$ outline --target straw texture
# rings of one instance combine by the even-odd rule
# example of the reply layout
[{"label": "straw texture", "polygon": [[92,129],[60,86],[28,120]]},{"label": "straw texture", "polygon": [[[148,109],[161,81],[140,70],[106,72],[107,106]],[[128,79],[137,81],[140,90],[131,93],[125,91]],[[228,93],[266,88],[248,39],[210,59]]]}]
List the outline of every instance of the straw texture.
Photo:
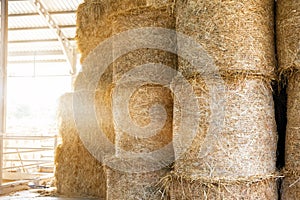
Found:
[{"label": "straw texture", "polygon": [[[275,78],[274,57],[274,31],[273,12],[274,0],[230,0],[226,1],[198,0],[178,0],[176,3],[177,21],[176,30],[188,35],[195,39],[208,53],[215,61],[219,71],[226,74],[229,71],[238,72],[246,74],[250,74],[261,75],[270,78]],[[184,68],[187,74],[191,73],[190,68]]]},{"label": "straw texture", "polygon": [[287,113],[288,121],[286,135],[285,165],[286,177],[284,180],[283,189],[282,199],[298,199],[300,195],[300,155],[299,151],[300,145],[300,113],[299,115],[300,107],[300,71],[289,77],[288,83],[288,87],[287,91],[288,97]]},{"label": "straw texture", "polygon": [[[272,95],[269,85],[262,80],[258,79],[243,79],[238,82],[232,82],[231,78],[225,79],[224,110],[224,122],[222,131],[219,133],[213,133],[221,125],[209,121],[211,111],[218,112],[218,109],[213,109],[209,103],[210,95],[202,78],[200,77],[195,77],[189,80],[194,89],[197,96],[202,115],[199,126],[199,130],[190,148],[180,157],[176,157],[175,167],[175,171],[180,174],[210,178],[220,178],[227,179],[260,175],[267,175],[275,173],[276,148],[277,138]],[[184,138],[184,132],[178,132],[176,126],[180,125],[180,108],[175,100],[174,113],[174,146],[175,156],[180,154],[176,152],[182,152],[181,141],[175,140],[178,138]],[[209,136],[208,132],[208,125],[211,132]],[[223,111],[219,110],[221,116]],[[213,82],[216,80],[208,80]]]},{"label": "straw texture", "polygon": [[[167,119],[164,126],[161,131],[156,134],[152,137],[144,139],[133,137],[119,129],[116,124],[116,150],[120,149],[135,152],[150,152],[161,148],[172,141],[172,125],[173,99],[170,91],[162,86],[154,84],[148,84],[139,88],[131,95],[129,109],[130,115],[133,121],[139,126],[143,127],[150,123],[149,109],[156,104],[164,105],[167,115]],[[158,8],[150,7],[143,7],[117,13],[115,15],[111,16],[113,24],[113,35],[131,29],[145,27],[161,27],[173,29],[175,28],[175,18],[170,13],[169,7],[162,7]],[[138,49],[119,58],[114,62],[113,75],[113,81],[117,84],[118,80],[124,75],[134,68],[147,63],[160,63],[176,69],[177,59],[176,55],[160,50],[142,49]],[[119,93],[117,97],[122,99],[134,87],[134,83],[129,83],[123,93]],[[117,108],[119,105],[114,104]]]},{"label": "straw texture", "polygon": [[[200,76],[196,76],[189,79],[189,83],[192,85],[198,100],[199,106],[201,113],[197,134],[188,149],[183,148],[186,141],[183,139],[191,136],[179,131],[181,113],[180,106],[176,100],[174,104],[174,124],[173,143],[175,154],[174,176],[171,180],[177,180],[172,184],[171,193],[173,199],[200,199],[208,195],[209,199],[238,199],[242,196],[246,199],[276,199],[277,193],[276,188],[276,180],[277,176],[273,176],[276,170],[275,166],[277,137],[272,96],[269,83],[261,79],[253,78],[242,78],[238,81],[230,78],[225,78],[225,88],[224,103],[225,109],[224,124],[221,133],[214,132],[221,125],[210,121],[211,112],[221,112],[216,115],[222,115],[222,111],[211,107],[210,100],[211,96],[206,84],[214,84],[216,80],[209,80],[204,81]],[[192,108],[189,110],[197,110]]]},{"label": "straw texture", "polygon": [[299,34],[300,30],[300,0],[277,0],[277,11],[276,22],[277,28],[276,32],[277,36],[277,48],[279,64],[279,68],[280,72],[287,75],[291,72],[295,70],[300,70],[300,38]]},{"label": "straw texture", "polygon": [[[129,200],[133,199],[152,200],[167,199],[167,196],[163,192],[160,187],[158,183],[160,182],[161,177],[166,176],[169,171],[168,167],[160,170],[144,173],[136,173],[122,172],[111,168],[106,165],[105,169],[107,176],[107,199]],[[114,163],[114,165],[120,165],[132,168],[138,167],[139,163],[135,161],[134,163],[124,160],[121,162],[116,160],[114,161],[113,160],[109,162],[118,162],[120,163]]]},{"label": "straw texture", "polygon": [[224,200],[249,199],[253,200],[278,199],[276,182],[274,181],[274,177],[252,177],[247,180],[243,179],[229,180],[201,180],[187,179],[173,174],[168,178],[172,179],[172,185],[170,185],[171,200],[185,200],[187,199],[192,200],[205,199]]},{"label": "straw texture", "polygon": [[[159,150],[165,146],[172,142],[172,128],[173,98],[170,90],[158,84],[147,84],[137,87],[134,82],[126,83],[126,87],[115,96],[113,96],[113,106],[116,116],[120,110],[116,109],[120,106],[118,102],[124,103],[129,92],[130,98],[128,107],[130,119],[124,118],[123,120],[130,120],[140,127],[147,126],[151,121],[150,111],[153,106],[158,104],[163,106],[167,117],[164,126],[154,135],[146,138],[142,138],[138,136],[133,136],[129,133],[125,131],[116,123],[114,125],[116,136],[116,154],[120,159],[124,158],[123,162],[118,165],[120,165],[132,168],[138,167],[139,163],[135,162],[128,162],[126,159],[127,152],[134,153],[139,153],[142,164],[146,162],[142,158],[143,153],[148,153]],[[107,179],[107,195],[108,199],[161,199],[163,195],[161,194],[157,185],[162,177],[166,176],[170,169],[165,169],[142,173],[137,173],[121,172],[117,170],[106,167]],[[175,20],[170,6],[163,6],[157,7],[152,2],[150,6],[144,6],[117,12],[110,16],[112,23],[112,34],[117,34],[121,32],[133,29],[145,27],[159,27],[175,29]],[[176,69],[177,65],[177,56],[161,50],[144,48],[133,51],[118,58],[113,64],[113,81],[116,86],[121,78],[135,68],[148,63],[160,63]],[[119,47],[113,45],[113,50]],[[158,117],[161,113],[156,113],[154,114]],[[171,41],[161,41],[169,43]],[[130,94],[133,89],[134,93]]]}]

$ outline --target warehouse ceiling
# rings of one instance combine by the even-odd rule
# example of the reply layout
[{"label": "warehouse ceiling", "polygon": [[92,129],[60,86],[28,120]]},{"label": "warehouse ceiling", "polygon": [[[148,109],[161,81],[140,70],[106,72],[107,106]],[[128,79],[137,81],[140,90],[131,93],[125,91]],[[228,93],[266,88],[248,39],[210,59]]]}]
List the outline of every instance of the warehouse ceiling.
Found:
[{"label": "warehouse ceiling", "polygon": [[74,62],[76,63],[75,43],[76,25],[76,10],[79,4],[83,2],[83,0],[8,0],[8,64],[36,63],[45,62],[68,62],[71,68],[74,67]]}]

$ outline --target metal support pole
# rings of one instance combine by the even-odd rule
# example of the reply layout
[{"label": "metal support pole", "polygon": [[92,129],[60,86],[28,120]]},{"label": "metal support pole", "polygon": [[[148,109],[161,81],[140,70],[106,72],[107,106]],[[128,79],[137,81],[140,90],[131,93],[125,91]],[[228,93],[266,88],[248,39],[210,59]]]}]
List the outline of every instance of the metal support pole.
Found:
[{"label": "metal support pole", "polygon": [[7,79],[7,54],[8,32],[8,0],[1,0],[1,50],[0,54],[1,56],[0,61],[1,65],[0,66],[0,134],[1,132],[0,139],[0,184],[2,185],[3,162],[3,134],[5,133],[6,129],[6,101]]}]

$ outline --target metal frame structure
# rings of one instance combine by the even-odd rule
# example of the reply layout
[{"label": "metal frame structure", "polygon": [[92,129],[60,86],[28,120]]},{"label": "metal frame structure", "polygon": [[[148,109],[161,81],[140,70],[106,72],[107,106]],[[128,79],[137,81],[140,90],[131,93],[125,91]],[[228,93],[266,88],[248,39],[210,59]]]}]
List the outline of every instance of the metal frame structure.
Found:
[{"label": "metal frame structure", "polygon": [[6,97],[7,91],[6,93],[7,85],[7,54],[8,32],[8,0],[1,0],[1,59],[0,80],[0,119],[0,135],[1,133],[0,140],[0,183],[2,186],[2,177],[3,157],[3,135],[6,131]]},{"label": "metal frame structure", "polygon": [[[57,55],[58,50],[62,51],[59,59],[37,61],[40,63],[51,62],[49,63],[58,62],[66,62],[69,64],[70,74],[76,74],[76,65],[78,61],[77,57],[78,53],[76,47],[74,39],[76,27],[75,19],[76,11],[76,7],[84,0],[64,0],[60,1],[40,0],[8,0],[9,8],[14,8],[8,12],[9,25],[8,30],[10,36],[8,42],[8,57],[21,57],[16,59],[8,59],[8,64],[14,64],[31,63],[27,59],[23,60],[22,57],[38,55],[42,59],[43,55],[39,54],[40,50],[24,50],[22,46],[31,46],[32,42],[34,45],[51,42],[51,47],[57,45],[59,49],[56,48],[54,53],[50,52],[53,50],[42,50],[50,53],[47,55]],[[23,37],[22,32],[23,31],[28,34],[31,30],[33,34],[37,31],[47,34],[52,33],[52,36],[43,36],[37,39]],[[38,20],[38,24],[33,21],[31,26],[29,23],[14,25],[14,22],[19,20],[23,21],[28,19],[30,21],[34,19]],[[64,55],[65,60],[60,59],[62,55]],[[20,5],[26,5],[23,9]],[[36,60],[32,60],[32,63],[36,63]],[[42,20],[45,23],[41,23]],[[17,35],[20,38],[16,38]],[[26,53],[22,52],[26,51]]]},{"label": "metal frame structure", "polygon": [[76,72],[76,64],[77,60],[76,51],[75,47],[71,44],[69,40],[63,33],[61,29],[53,19],[51,15],[47,10],[43,4],[40,0],[31,0],[31,1],[36,8],[38,12],[46,21],[49,27],[53,30],[57,37],[61,45],[63,51],[66,57],[67,61],[70,66],[70,72],[71,74],[75,74]]}]

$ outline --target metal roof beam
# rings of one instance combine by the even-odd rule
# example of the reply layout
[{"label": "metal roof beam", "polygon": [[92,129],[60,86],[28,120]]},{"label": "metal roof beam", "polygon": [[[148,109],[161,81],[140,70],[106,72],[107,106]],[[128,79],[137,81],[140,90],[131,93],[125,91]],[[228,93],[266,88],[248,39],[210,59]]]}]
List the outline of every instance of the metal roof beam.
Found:
[{"label": "metal roof beam", "polygon": [[9,64],[21,64],[30,63],[28,64],[35,63],[64,63],[68,62],[64,59],[59,59],[55,60],[24,60],[12,61],[8,61]]},{"label": "metal roof beam", "polygon": [[[8,42],[9,44],[24,43],[40,43],[55,42],[59,42],[58,39],[42,39],[40,40],[12,40]],[[73,38],[67,38],[69,42],[75,39]]]},{"label": "metal roof beam", "polygon": [[10,52],[9,51],[8,56],[43,56],[47,55],[45,56],[50,55],[63,55],[63,51],[32,51],[18,52],[14,51],[16,52]]},{"label": "metal roof beam", "polygon": [[[49,26],[44,26],[40,27],[26,27],[10,28],[7,30],[11,31],[16,31],[31,30],[45,30],[49,29]],[[75,28],[76,28],[76,25],[63,25],[59,27],[62,29]]]},{"label": "metal roof beam", "polygon": [[[63,15],[70,14],[74,14],[77,12],[73,10],[68,10],[66,11],[57,11],[49,12],[50,15]],[[16,14],[9,14],[8,17],[17,17],[32,16],[39,16],[39,13],[18,13]]]},{"label": "metal roof beam", "polygon": [[61,29],[53,19],[52,17],[43,4],[40,0],[30,0],[37,10],[37,11],[45,20],[48,24],[49,26],[54,32],[56,34],[59,41],[61,45],[63,51],[65,55],[70,66],[70,70],[71,74],[75,74],[76,72],[77,53],[75,48],[64,34]]}]

